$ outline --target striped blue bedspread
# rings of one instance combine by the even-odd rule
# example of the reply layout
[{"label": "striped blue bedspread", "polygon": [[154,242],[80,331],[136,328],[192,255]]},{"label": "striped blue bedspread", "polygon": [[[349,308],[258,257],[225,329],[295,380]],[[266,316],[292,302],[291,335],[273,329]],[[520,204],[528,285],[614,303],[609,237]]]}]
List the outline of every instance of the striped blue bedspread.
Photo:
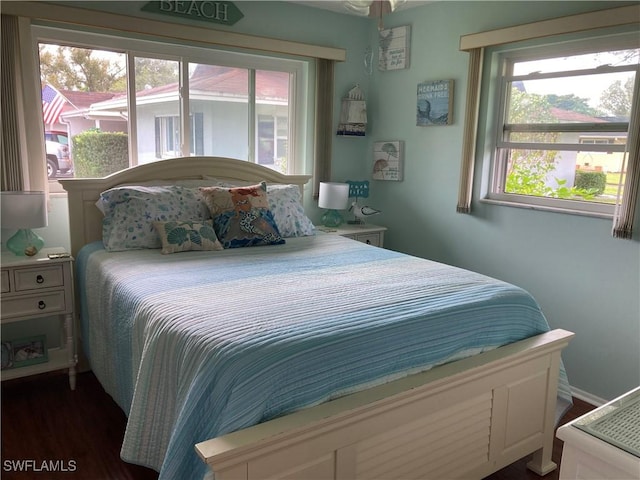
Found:
[{"label": "striped blue bedspread", "polygon": [[96,377],[129,417],[120,456],[126,461],[159,470],[161,479],[203,478],[207,468],[194,451],[196,443],[355,391],[550,330],[534,298],[518,287],[478,274],[331,235],[287,239],[286,245],[161,255],[158,249],[107,253],[99,242],[84,247],[77,259],[84,347]]}]

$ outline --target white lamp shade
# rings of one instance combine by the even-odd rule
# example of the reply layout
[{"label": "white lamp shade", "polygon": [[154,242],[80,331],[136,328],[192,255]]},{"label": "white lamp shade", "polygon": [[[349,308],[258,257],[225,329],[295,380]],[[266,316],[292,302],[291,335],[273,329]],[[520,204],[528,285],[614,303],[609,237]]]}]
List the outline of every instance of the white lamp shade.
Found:
[{"label": "white lamp shade", "polygon": [[319,207],[322,208],[334,210],[344,210],[348,208],[349,192],[349,184],[345,183],[331,182],[321,182],[319,192]]},{"label": "white lamp shade", "polygon": [[45,227],[48,223],[46,201],[46,197],[44,192],[34,191],[3,191],[1,194],[1,216],[0,220],[2,228],[13,229],[28,229]]}]

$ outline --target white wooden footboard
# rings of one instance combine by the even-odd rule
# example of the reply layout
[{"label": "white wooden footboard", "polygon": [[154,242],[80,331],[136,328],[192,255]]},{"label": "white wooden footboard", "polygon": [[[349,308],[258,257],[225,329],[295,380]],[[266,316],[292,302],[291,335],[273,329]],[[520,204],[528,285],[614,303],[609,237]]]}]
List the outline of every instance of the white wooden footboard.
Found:
[{"label": "white wooden footboard", "polygon": [[215,473],[216,480],[293,479],[303,480],[322,479],[426,479],[481,478],[533,452],[529,468],[542,475],[556,468],[551,458],[554,433],[556,397],[561,352],[574,334],[563,330],[553,331],[402,379],[310,408],[249,428],[197,444],[196,451]]}]

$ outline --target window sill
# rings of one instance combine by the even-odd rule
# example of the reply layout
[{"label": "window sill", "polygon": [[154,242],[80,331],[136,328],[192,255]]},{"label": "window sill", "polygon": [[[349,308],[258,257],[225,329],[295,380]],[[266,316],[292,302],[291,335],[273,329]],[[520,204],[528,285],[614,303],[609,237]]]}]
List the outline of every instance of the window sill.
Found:
[{"label": "window sill", "polygon": [[563,206],[559,206],[538,204],[519,202],[513,200],[500,198],[487,198],[480,198],[481,203],[533,210],[546,211],[565,214],[584,216],[594,218],[613,219],[613,213],[589,211],[577,209],[573,209]]},{"label": "window sill", "polygon": [[62,186],[57,180],[49,180],[49,194],[52,195],[57,194],[61,196],[66,196],[67,193]]}]

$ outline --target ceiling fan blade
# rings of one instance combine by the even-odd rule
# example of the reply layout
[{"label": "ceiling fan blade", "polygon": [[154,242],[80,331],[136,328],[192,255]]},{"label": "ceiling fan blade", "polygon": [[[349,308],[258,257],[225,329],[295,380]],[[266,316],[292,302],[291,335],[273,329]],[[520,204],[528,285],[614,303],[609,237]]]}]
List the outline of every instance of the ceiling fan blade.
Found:
[{"label": "ceiling fan blade", "polygon": [[408,0],[346,0],[344,3],[345,8],[356,14],[379,19],[379,29],[383,29],[382,21],[382,17],[392,12],[401,5],[405,4]]},{"label": "ceiling fan blade", "polygon": [[389,3],[390,11],[392,12],[400,6],[406,3],[408,1],[406,0],[387,0],[387,1],[383,3]]},{"label": "ceiling fan blade", "polygon": [[372,0],[347,0],[344,4],[345,8],[356,14],[363,16],[368,16],[370,13],[370,7],[373,2]]},{"label": "ceiling fan blade", "polygon": [[374,18],[379,18],[392,12],[390,4],[386,1],[374,1],[369,8],[369,17]]}]

